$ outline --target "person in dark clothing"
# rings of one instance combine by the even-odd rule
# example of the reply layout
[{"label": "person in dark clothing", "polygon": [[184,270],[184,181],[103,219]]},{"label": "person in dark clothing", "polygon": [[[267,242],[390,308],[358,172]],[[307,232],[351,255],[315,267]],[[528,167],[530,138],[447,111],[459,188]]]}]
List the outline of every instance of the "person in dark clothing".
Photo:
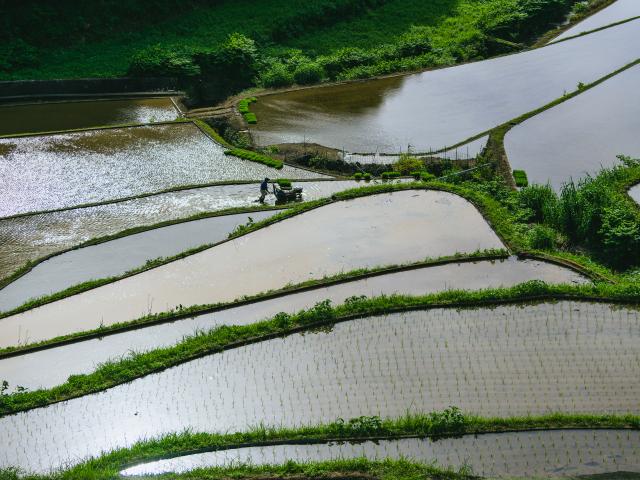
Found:
[{"label": "person in dark clothing", "polygon": [[260,196],[259,201],[260,203],[264,203],[265,198],[268,193],[268,183],[270,180],[269,178],[265,178],[260,185]]}]

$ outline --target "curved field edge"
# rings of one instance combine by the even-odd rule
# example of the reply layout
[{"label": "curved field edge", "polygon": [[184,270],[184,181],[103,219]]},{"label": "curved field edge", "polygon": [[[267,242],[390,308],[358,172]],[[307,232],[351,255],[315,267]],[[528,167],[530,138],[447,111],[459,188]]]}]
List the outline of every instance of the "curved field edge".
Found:
[{"label": "curved field edge", "polygon": [[[488,307],[500,305],[563,300],[598,302],[626,305],[635,309],[640,303],[640,285],[634,284],[620,285],[599,284],[583,285],[551,285],[535,280],[507,288],[492,288],[473,291],[453,290],[419,296],[395,295],[361,298],[357,297],[334,307],[329,300],[319,302],[312,308],[293,314],[279,313],[269,319],[247,325],[231,326],[224,325],[186,337],[175,345],[139,353],[133,351],[126,357],[103,363],[93,373],[70,376],[66,383],[55,387],[0,396],[0,417],[99,392],[198,358],[247,345],[285,336],[358,318],[417,310],[440,308],[467,308]],[[191,309],[182,309],[174,313],[183,314]]]},{"label": "curved field edge", "polygon": [[[467,187],[434,181],[425,183],[381,184],[345,190],[334,194],[329,198],[312,201],[296,205],[285,211],[238,230],[229,235],[227,240],[194,248],[172,257],[159,259],[139,268],[118,276],[89,281],[50,295],[41,297],[30,301],[9,311],[0,312],[0,319],[13,315],[105,285],[166,264],[213,247],[294,216],[339,201],[348,200],[365,196],[407,190],[433,190],[451,193],[459,196],[473,204],[507,248],[516,253],[523,253],[527,251],[526,242],[516,230],[510,215],[506,209],[496,200],[487,195]],[[601,273],[575,261],[570,267],[579,269],[589,277],[602,279]],[[25,274],[33,265],[24,269],[20,276]],[[548,252],[546,257],[553,257]]]},{"label": "curved field edge", "polygon": [[[464,413],[453,406],[443,411],[409,414],[399,418],[383,419],[376,417],[365,417],[346,422],[337,421],[332,423],[285,428],[259,426],[243,432],[225,433],[210,433],[185,431],[138,442],[129,448],[117,449],[50,476],[34,476],[29,478],[118,478],[121,470],[138,464],[199,453],[249,447],[289,444],[316,444],[332,442],[390,440],[406,438],[444,438],[452,436],[544,430],[575,429],[640,429],[640,416],[634,415],[552,413],[538,416],[514,417],[483,417]],[[305,471],[297,469],[312,465],[331,465],[330,469],[341,471],[335,466],[354,463],[368,466],[385,465],[420,465],[438,478],[442,478],[439,474],[456,475],[450,470],[441,470],[436,467],[408,463],[402,460],[385,460],[381,462],[359,459],[353,460],[300,464],[289,462],[282,467],[272,466],[260,467],[240,466],[208,469],[204,471],[228,472],[235,471],[272,471],[299,473]],[[217,478],[230,478],[224,474]],[[457,478],[456,476],[446,476],[443,478]]]}]

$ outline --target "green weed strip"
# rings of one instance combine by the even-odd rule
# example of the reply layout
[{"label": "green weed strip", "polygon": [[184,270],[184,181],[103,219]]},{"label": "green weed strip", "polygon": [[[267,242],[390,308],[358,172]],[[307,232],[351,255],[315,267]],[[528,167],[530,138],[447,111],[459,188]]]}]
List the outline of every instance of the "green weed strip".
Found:
[{"label": "green weed strip", "polygon": [[[495,200],[477,191],[461,186],[430,181],[426,183],[384,184],[372,185],[336,193],[332,197],[299,204],[283,212],[264,220],[238,230],[229,236],[228,241],[294,216],[337,201],[347,200],[364,196],[396,191],[429,189],[449,192],[460,196],[474,205],[505,245],[517,254],[527,253],[524,241],[516,231],[506,209]],[[90,290],[197,253],[225,242],[224,241],[195,248],[172,257],[161,259],[120,276],[90,281],[69,288],[57,293],[30,301],[9,311],[0,313],[0,319],[8,317],[58,300]],[[544,260],[551,261],[575,270],[593,279],[600,280],[606,279],[598,270],[587,265],[579,259],[569,260],[546,253]],[[73,249],[106,241],[146,230],[135,228],[113,235],[89,241]],[[0,288],[30,271],[34,266],[51,257],[56,253],[27,265],[9,278]],[[213,214],[203,214],[185,219],[162,223],[149,227],[149,229],[201,218],[207,218]],[[244,213],[250,210],[234,210],[225,213]],[[340,278],[352,278],[346,275]]]},{"label": "green weed strip", "polygon": [[[193,360],[256,343],[371,316],[420,310],[490,307],[511,304],[536,304],[564,300],[618,304],[637,310],[640,300],[640,288],[637,284],[619,285],[549,285],[541,281],[530,281],[508,288],[496,288],[473,291],[454,290],[420,296],[395,295],[367,298],[355,297],[341,305],[331,306],[329,301],[320,302],[310,309],[291,314],[280,313],[267,320],[247,325],[223,326],[188,337],[175,345],[146,352],[133,354],[129,357],[102,364],[93,373],[71,376],[64,384],[48,389],[16,393],[0,396],[0,416],[7,415],[36,408],[103,391],[113,387]],[[144,317],[137,322],[168,321],[203,312],[208,307],[198,306]],[[16,355],[8,349],[4,349],[4,357]]]}]

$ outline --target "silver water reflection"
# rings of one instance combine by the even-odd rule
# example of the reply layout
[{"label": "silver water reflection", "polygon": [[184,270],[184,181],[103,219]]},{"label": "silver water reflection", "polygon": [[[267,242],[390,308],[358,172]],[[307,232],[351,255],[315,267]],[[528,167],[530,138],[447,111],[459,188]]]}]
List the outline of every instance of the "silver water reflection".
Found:
[{"label": "silver water reflection", "polygon": [[305,332],[207,356],[102,392],[22,413],[0,418],[0,467],[15,465],[31,470],[46,470],[115,448],[129,446],[139,440],[188,429],[211,432],[242,431],[256,425],[293,427],[367,415],[396,418],[410,412],[427,412],[455,405],[467,412],[501,417],[558,412],[628,413],[640,410],[640,378],[637,373],[640,356],[640,312],[634,308],[564,301],[526,306],[515,305],[476,309],[439,309],[359,319],[335,325],[331,331]]},{"label": "silver water reflection", "polygon": [[[259,184],[255,184],[218,186],[186,190],[112,204],[20,218],[0,220],[0,277],[7,276],[26,262],[73,246],[93,238],[114,234],[133,227],[149,225],[165,221],[188,217],[203,212],[217,211],[229,208],[255,206],[259,193]],[[362,185],[354,181],[324,181],[295,184],[303,187],[303,200],[312,200],[329,196],[336,192]],[[266,198],[266,203],[271,205],[275,204],[275,198],[271,195]]]},{"label": "silver water reflection", "polygon": [[110,200],[180,186],[234,180],[260,180],[267,176],[275,178],[317,178],[323,175],[287,166],[279,171],[258,163],[224,155],[224,148],[213,141],[194,124],[185,123],[87,131],[55,135],[0,139],[0,216],[68,207],[87,203]]},{"label": "silver water reflection", "polygon": [[621,471],[630,472],[640,472],[640,432],[625,430],[563,430],[555,431],[521,432],[475,435],[468,435],[458,438],[446,438],[435,441],[428,439],[383,440],[376,442],[299,445],[283,445],[226,450],[192,455],[159,461],[130,468],[121,472],[124,476],[158,474],[167,472],[182,473],[198,468],[231,466],[240,464],[263,465],[281,465],[291,460],[302,463],[345,459],[366,458],[374,460],[403,459],[427,464],[435,461],[438,466],[455,468],[470,467],[473,473],[480,476],[503,477],[553,477],[575,475],[590,475]]},{"label": "silver water reflection", "polygon": [[[12,386],[21,385],[31,389],[46,388],[64,383],[70,375],[92,372],[99,363],[127,356],[132,351],[144,351],[173,345],[185,337],[223,325],[246,325],[272,316],[280,312],[292,313],[313,307],[316,303],[328,299],[335,304],[342,304],[348,297],[364,295],[370,297],[395,294],[418,295],[453,289],[464,289],[475,290],[483,288],[509,286],[535,279],[551,283],[579,284],[589,282],[586,278],[571,270],[552,264],[530,260],[520,261],[513,257],[506,260],[442,265],[383,275],[293,294],[178,321],[114,335],[11,358],[0,360],[0,379],[6,379]],[[46,368],[55,364],[55,369]]]},{"label": "silver water reflection", "polygon": [[634,199],[640,206],[640,183],[629,190],[629,194],[633,200]]},{"label": "silver water reflection", "polygon": [[415,152],[423,152],[452,145],[541,106],[577,88],[578,82],[589,83],[637,59],[640,55],[640,20],[568,41],[521,53],[414,75],[325,87],[319,87],[261,97],[252,107],[260,120],[258,124],[250,128],[260,144],[275,144],[285,142],[313,142],[353,152],[405,152],[410,144]]},{"label": "silver water reflection", "polygon": [[224,240],[237,226],[246,224],[250,219],[257,222],[279,212],[278,210],[234,215],[227,215],[182,223],[148,231],[92,246],[70,251],[50,259],[38,265],[32,270],[4,288],[0,290],[0,311],[7,311],[24,303],[28,300],[58,291],[86,281],[120,275],[135,268],[142,266],[148,261],[164,257],[170,257],[195,247]]},{"label": "silver water reflection", "polygon": [[557,37],[552,40],[554,41],[559,40],[585,32],[589,31],[636,16],[640,16],[640,3],[636,0],[616,0],[614,3],[604,9],[580,22],[576,25],[567,30]]},{"label": "silver water reflection", "polygon": [[[640,157],[640,142],[638,138],[640,125],[640,64],[577,96],[538,115],[513,128],[505,137],[505,147],[512,167],[526,170],[530,182],[545,184],[549,182],[556,189],[571,179],[577,180],[588,174],[594,175],[602,168],[617,164],[616,155],[621,154]],[[640,20],[636,25],[640,32]]]},{"label": "silver water reflection", "polygon": [[445,192],[417,190],[407,190],[392,193],[378,194],[330,204],[293,217],[204,251],[122,280],[5,318],[0,323],[0,346],[14,345],[18,341],[36,341],[49,338],[53,330],[59,335],[135,319],[147,315],[185,306],[232,301],[241,297],[357,269],[402,264],[464,252],[504,248],[503,244],[473,205],[461,197]]}]

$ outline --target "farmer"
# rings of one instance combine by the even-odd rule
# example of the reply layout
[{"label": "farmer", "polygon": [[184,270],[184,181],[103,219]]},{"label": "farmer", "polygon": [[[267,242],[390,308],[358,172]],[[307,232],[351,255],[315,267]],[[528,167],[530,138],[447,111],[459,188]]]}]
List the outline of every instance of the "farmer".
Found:
[{"label": "farmer", "polygon": [[266,196],[269,192],[268,191],[268,183],[270,180],[269,178],[265,178],[260,185],[260,195],[259,202],[264,204],[264,200]]}]

